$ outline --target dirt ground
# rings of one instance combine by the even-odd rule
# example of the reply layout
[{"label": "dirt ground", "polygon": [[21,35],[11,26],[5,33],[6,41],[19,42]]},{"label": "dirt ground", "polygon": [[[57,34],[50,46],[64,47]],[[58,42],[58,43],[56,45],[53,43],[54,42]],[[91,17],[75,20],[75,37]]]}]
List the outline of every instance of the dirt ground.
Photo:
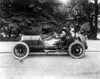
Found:
[{"label": "dirt ground", "polygon": [[89,40],[88,42],[87,40],[89,48],[86,53],[84,57],[81,59],[74,59],[67,55],[32,55],[28,56],[25,60],[21,61],[17,60],[13,57],[11,53],[7,53],[7,52],[0,53],[0,79],[100,79],[100,49],[98,48],[100,48],[99,44],[100,46],[100,41],[98,40]]},{"label": "dirt ground", "polygon": [[80,59],[74,59],[69,56],[57,55],[35,55],[27,56],[29,57],[22,61],[19,61],[13,58],[13,57],[10,53],[0,54],[0,79],[20,79],[18,78],[23,79],[99,79],[100,77],[100,53],[98,52],[86,52],[86,54],[84,58]]}]

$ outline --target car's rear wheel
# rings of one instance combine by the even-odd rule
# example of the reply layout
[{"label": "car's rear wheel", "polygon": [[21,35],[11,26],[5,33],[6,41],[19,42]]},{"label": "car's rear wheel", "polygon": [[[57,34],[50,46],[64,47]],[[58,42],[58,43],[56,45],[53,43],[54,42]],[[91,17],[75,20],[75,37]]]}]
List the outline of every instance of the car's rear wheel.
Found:
[{"label": "car's rear wheel", "polygon": [[82,58],[85,54],[85,48],[83,44],[79,42],[73,42],[69,47],[68,51],[70,56],[73,58],[77,59]]},{"label": "car's rear wheel", "polygon": [[22,42],[17,43],[13,48],[12,51],[13,56],[17,59],[21,59],[19,60],[26,58],[27,57],[29,53],[29,49],[28,45]]}]

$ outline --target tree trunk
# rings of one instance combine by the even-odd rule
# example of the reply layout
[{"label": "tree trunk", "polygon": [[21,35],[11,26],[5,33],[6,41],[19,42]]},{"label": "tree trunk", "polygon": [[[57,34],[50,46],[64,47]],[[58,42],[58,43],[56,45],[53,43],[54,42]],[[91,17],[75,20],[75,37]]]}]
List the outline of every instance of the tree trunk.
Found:
[{"label": "tree trunk", "polygon": [[98,22],[98,0],[95,0],[95,16],[94,25],[93,23],[93,17],[91,18],[90,16],[89,19],[90,27],[91,31],[90,29],[91,32],[90,37],[92,39],[97,39],[97,34]]},{"label": "tree trunk", "polygon": [[88,35],[89,39],[93,38],[94,32],[93,21],[92,19],[89,19],[90,29],[90,33],[89,37]]},{"label": "tree trunk", "polygon": [[97,33],[98,23],[98,0],[95,0],[95,22],[94,35],[94,39],[98,38],[97,37]]}]

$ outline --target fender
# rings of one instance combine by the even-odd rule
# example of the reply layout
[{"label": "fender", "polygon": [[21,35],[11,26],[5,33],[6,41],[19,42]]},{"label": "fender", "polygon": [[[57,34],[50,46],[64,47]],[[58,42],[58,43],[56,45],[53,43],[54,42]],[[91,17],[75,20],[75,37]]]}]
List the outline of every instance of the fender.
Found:
[{"label": "fender", "polygon": [[77,34],[76,36],[77,40],[78,38],[80,42],[82,42],[85,47],[85,49],[88,49],[88,47],[85,37],[81,34]]}]

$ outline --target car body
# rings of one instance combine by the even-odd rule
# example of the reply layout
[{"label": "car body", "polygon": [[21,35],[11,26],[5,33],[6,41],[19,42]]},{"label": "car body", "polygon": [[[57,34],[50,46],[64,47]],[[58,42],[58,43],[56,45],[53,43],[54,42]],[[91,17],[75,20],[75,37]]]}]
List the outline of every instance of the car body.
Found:
[{"label": "car body", "polygon": [[[62,43],[55,44],[55,41],[60,40],[57,38],[55,38],[55,35],[52,35],[47,38],[43,39],[43,35],[22,35],[21,39],[14,47],[13,45],[12,52],[13,56],[17,59],[20,59],[21,60],[27,57],[31,52],[35,50],[39,51],[43,51],[40,53],[44,53],[47,54],[52,51],[52,53],[57,52],[57,51],[60,52],[65,52],[65,53],[70,55],[72,57],[78,59],[76,58],[81,58],[85,55],[85,51],[87,48],[87,44],[85,39],[82,35],[78,35],[75,37],[71,36],[67,36],[65,41],[60,42]],[[68,42],[65,42],[66,41]]]}]

